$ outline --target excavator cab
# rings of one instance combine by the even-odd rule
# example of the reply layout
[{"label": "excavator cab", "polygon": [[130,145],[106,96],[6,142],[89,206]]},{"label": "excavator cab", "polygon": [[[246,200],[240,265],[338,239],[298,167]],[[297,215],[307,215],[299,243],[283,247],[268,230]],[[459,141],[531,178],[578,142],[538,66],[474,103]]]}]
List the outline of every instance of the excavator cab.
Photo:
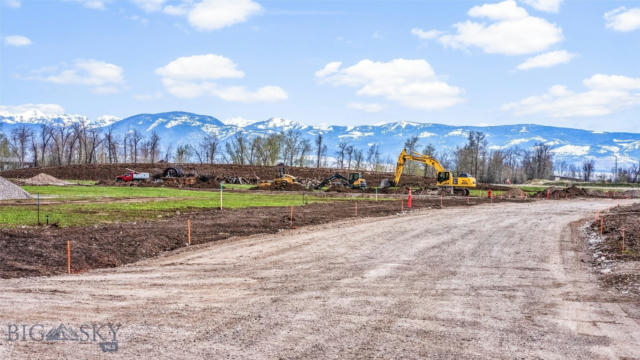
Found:
[{"label": "excavator cab", "polygon": [[448,183],[451,178],[451,172],[445,171],[441,172],[440,171],[437,175],[437,183],[440,184],[444,183]]},{"label": "excavator cab", "polygon": [[364,189],[367,187],[366,180],[363,178],[361,173],[349,173],[349,176],[348,181],[351,187],[354,188],[359,188]]}]

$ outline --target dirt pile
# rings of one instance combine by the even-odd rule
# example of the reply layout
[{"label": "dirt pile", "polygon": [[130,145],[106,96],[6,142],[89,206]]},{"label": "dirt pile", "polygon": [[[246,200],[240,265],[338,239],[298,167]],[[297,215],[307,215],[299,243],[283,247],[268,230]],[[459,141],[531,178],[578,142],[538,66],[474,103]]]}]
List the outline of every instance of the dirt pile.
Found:
[{"label": "dirt pile", "polygon": [[9,181],[2,177],[0,177],[0,200],[7,200],[26,199],[30,199],[31,197],[28,192],[27,192],[18,186]]},{"label": "dirt pile", "polygon": [[24,183],[30,185],[46,185],[61,186],[70,185],[70,183],[59,179],[50,175],[43,173],[37,175],[28,179],[24,180]]},{"label": "dirt pile", "polygon": [[605,241],[603,245],[603,249],[610,253],[621,254],[622,248],[622,229],[625,228],[625,249],[629,252],[629,256],[635,257],[636,260],[640,261],[640,204],[636,204],[626,207],[613,208],[610,213],[601,215],[602,219],[602,224],[599,219],[591,224],[592,230],[599,234],[601,224],[602,226],[603,234]]},{"label": "dirt pile", "polygon": [[573,186],[566,188],[550,187],[535,194],[534,197],[539,198],[547,198],[548,195],[550,199],[582,198],[591,197],[593,196],[586,190],[578,187],[574,185]]},{"label": "dirt pile", "polygon": [[524,198],[528,196],[526,192],[519,188],[511,188],[504,194],[509,198]]}]

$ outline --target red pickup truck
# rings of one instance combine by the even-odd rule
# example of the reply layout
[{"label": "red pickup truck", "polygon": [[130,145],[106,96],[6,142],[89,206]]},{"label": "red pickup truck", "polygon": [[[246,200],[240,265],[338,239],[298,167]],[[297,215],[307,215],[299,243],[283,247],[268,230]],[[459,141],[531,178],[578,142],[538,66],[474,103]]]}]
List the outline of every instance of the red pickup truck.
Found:
[{"label": "red pickup truck", "polygon": [[141,181],[148,180],[150,177],[149,173],[139,173],[135,171],[131,171],[123,175],[117,176],[116,181],[128,182],[133,181]]}]

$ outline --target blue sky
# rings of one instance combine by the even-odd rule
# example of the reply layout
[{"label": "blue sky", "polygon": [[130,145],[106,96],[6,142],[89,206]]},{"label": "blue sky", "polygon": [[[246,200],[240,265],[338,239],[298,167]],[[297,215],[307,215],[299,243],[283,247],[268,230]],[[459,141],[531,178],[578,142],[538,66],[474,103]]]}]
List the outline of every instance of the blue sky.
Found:
[{"label": "blue sky", "polygon": [[104,115],[124,116],[179,110],[211,115],[223,120],[238,118],[256,120],[278,116],[308,124],[360,125],[402,120],[460,125],[485,125],[533,123],[612,131],[640,131],[640,1],[553,0],[457,1],[446,0],[416,1],[379,1],[149,0],[0,0],[0,112],[20,112],[32,108],[47,112],[82,114],[94,119]]}]

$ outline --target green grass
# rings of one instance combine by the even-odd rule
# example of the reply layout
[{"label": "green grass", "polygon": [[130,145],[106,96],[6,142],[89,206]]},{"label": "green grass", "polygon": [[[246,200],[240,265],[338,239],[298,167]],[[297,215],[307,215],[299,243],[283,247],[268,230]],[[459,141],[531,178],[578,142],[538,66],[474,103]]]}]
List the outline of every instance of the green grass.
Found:
[{"label": "green grass", "polygon": [[160,198],[164,197],[197,198],[205,198],[219,196],[219,192],[205,191],[187,190],[172,188],[138,187],[126,187],[116,186],[112,187],[94,186],[22,186],[25,190],[33,195],[39,193],[43,196],[64,199],[85,199],[108,198],[132,198],[149,197]]},{"label": "green grass", "polygon": [[250,189],[256,186],[257,185],[247,184],[223,184],[223,188],[226,189],[246,190]]},{"label": "green grass", "polygon": [[[148,188],[135,189],[140,190],[149,197],[157,197],[158,190],[170,190],[159,194],[173,196],[177,194],[185,198],[180,200],[144,200],[140,202],[107,202],[103,203],[46,205],[41,205],[41,223],[48,214],[50,223],[57,223],[62,227],[93,225],[93,224],[142,220],[174,215],[176,211],[186,212],[200,209],[219,208],[219,192],[202,192],[183,190]],[[298,206],[303,204],[303,196],[298,194],[259,194],[226,192],[223,197],[223,207],[227,209],[236,208],[273,206]],[[13,227],[23,225],[37,225],[37,208],[35,204],[27,206],[8,206],[0,207],[0,227]],[[335,201],[344,199],[314,197],[305,195],[304,202],[309,203]]]}]

